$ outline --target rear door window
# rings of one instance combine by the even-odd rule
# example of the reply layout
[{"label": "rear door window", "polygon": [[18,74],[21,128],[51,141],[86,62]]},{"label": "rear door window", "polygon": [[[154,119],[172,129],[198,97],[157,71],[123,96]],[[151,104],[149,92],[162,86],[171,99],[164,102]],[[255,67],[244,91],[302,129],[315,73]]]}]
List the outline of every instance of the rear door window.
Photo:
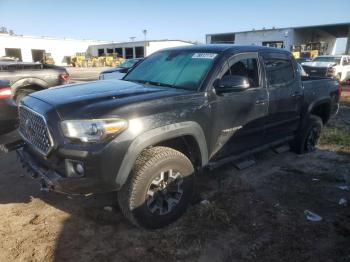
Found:
[{"label": "rear door window", "polygon": [[290,59],[276,58],[265,58],[264,60],[266,71],[266,75],[269,86],[284,86],[288,85],[293,82],[295,77],[294,70],[292,63]]}]

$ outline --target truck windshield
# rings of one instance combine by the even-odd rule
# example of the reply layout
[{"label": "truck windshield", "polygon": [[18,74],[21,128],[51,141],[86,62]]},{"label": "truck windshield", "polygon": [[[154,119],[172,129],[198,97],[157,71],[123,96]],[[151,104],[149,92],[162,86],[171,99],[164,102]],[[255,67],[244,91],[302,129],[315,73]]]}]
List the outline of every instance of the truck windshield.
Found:
[{"label": "truck windshield", "polygon": [[211,67],[217,55],[216,53],[192,52],[173,50],[167,50],[165,51],[157,52],[146,59],[127,75],[124,80],[154,85],[192,90],[196,90],[208,71]]},{"label": "truck windshield", "polygon": [[327,62],[334,63],[339,65],[340,63],[340,57],[330,57],[324,56],[321,56],[314,58],[313,62]]}]

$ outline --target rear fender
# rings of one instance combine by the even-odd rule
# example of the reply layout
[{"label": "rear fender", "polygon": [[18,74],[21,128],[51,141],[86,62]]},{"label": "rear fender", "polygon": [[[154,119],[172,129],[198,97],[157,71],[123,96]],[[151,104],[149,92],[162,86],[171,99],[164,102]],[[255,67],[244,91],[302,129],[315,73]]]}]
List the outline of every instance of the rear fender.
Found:
[{"label": "rear fender", "polygon": [[306,126],[305,125],[310,117],[312,113],[313,110],[320,105],[324,104],[328,106],[332,105],[331,104],[331,99],[328,97],[321,97],[321,98],[311,103],[310,104],[304,112],[302,119],[302,126]]}]

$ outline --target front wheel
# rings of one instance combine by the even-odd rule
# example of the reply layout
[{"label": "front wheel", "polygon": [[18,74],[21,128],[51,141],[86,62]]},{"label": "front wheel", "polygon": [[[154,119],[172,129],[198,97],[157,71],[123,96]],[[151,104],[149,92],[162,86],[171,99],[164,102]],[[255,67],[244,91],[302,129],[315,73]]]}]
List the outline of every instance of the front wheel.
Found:
[{"label": "front wheel", "polygon": [[320,138],[323,125],[322,119],[320,117],[313,115],[311,115],[306,125],[298,131],[298,133],[296,137],[292,142],[291,146],[294,151],[300,154],[305,153],[311,152],[315,151],[319,138]]},{"label": "front wheel", "polygon": [[155,147],[144,150],[138,157],[128,180],[118,193],[118,201],[122,211],[127,218],[134,224],[140,227],[152,229],[164,227],[178,219],[186,210],[192,196],[194,181],[194,169],[190,160],[182,153],[173,149],[165,147]]}]

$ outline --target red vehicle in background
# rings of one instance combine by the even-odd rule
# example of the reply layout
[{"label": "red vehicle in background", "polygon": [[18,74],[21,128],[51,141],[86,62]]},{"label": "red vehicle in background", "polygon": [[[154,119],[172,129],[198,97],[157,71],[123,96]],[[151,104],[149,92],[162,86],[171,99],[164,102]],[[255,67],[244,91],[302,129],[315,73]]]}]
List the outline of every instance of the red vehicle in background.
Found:
[{"label": "red vehicle in background", "polygon": [[0,80],[0,135],[7,133],[16,129],[17,125],[18,114],[17,111],[17,107],[15,103],[12,98],[12,93],[10,85],[10,82],[5,80]]}]

